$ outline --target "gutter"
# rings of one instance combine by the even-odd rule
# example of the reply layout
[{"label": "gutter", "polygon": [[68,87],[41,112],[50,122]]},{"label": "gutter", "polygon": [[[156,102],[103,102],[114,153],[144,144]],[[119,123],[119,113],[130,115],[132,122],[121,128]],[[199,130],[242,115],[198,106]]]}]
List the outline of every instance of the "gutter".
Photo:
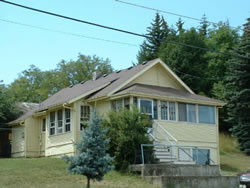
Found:
[{"label": "gutter", "polygon": [[67,105],[69,105],[69,103],[65,103],[61,106],[63,106],[63,108],[72,110],[73,112],[74,110],[74,108],[66,106]]}]

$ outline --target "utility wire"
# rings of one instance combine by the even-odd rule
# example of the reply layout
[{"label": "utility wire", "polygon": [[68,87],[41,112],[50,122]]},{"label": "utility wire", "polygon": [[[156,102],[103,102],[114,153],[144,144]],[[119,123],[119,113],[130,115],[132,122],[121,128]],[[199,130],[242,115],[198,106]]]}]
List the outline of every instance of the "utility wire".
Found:
[{"label": "utility wire", "polygon": [[13,24],[19,25],[32,28],[43,30],[51,32],[59,33],[61,34],[68,35],[72,36],[85,38],[89,39],[102,41],[107,42],[120,44],[125,45],[137,47],[139,46],[135,44],[128,43],[117,41],[111,40],[100,38],[93,37],[89,36],[67,32],[51,29],[43,27],[37,26],[32,25],[18,22],[8,20],[4,19],[1,19],[0,17],[0,21]]},{"label": "utility wire", "polygon": [[[47,31],[59,33],[63,34],[68,35],[79,37],[81,37],[89,39],[98,40],[108,42],[116,43],[125,45],[134,46],[138,47],[138,45],[127,43],[116,41],[108,40],[99,38],[91,37],[86,36],[77,34],[71,33],[55,30],[42,27],[31,25],[23,23],[12,21],[0,18],[0,21],[5,22],[12,24],[19,25],[27,27],[36,28],[34,29],[39,29]],[[188,74],[180,71],[175,68],[174,72],[178,72],[185,75],[199,79],[212,80],[220,80],[220,78],[204,78]]]},{"label": "utility wire", "polygon": [[[50,15],[78,22],[103,28],[111,30],[128,34],[145,38],[151,38],[148,36],[143,34],[139,34],[134,32],[129,31],[115,28],[90,22],[62,15],[38,9],[33,8],[18,4],[3,0],[0,0],[0,2],[6,3],[11,5],[23,8],[34,11]],[[200,47],[193,45],[183,43],[179,42],[169,41],[170,40],[165,40],[163,41],[171,44],[178,45],[179,45],[187,47],[199,49],[204,51],[208,51],[212,52],[229,56],[233,56],[246,59],[250,59],[250,57],[244,56],[238,54],[228,53],[222,52],[217,50]]]},{"label": "utility wire", "polygon": [[[201,21],[200,22],[204,20],[201,19],[188,16],[175,13],[163,10],[161,10],[145,6],[136,4],[121,0],[114,0],[120,3],[126,4],[132,6],[141,8],[154,11],[159,12],[165,13],[166,14],[173,15],[179,17],[181,17],[197,21]],[[207,20],[206,22],[211,24],[218,25],[219,25],[218,23],[210,21]],[[232,26],[228,26],[234,29],[237,29],[244,30],[238,27]]]},{"label": "utility wire", "polygon": [[197,79],[208,80],[214,80],[214,81],[218,80],[222,80],[222,78],[212,77],[211,78],[207,77],[205,78],[193,75],[185,73],[180,71],[175,68],[174,67],[174,72],[178,72],[178,73],[186,75]]}]

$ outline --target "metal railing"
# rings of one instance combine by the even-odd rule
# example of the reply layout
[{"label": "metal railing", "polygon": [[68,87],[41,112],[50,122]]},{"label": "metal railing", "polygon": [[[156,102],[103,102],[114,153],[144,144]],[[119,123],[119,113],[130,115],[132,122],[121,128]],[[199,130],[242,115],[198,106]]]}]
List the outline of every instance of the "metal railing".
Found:
[{"label": "metal railing", "polygon": [[[155,135],[159,134],[166,142],[166,144],[175,145],[179,144],[178,143],[178,140],[170,133],[161,125],[156,121],[154,121],[153,124],[153,128],[152,135],[154,135],[154,137],[159,141],[160,139]],[[157,129],[159,128],[160,130]],[[171,141],[170,139],[171,137]]]},{"label": "metal railing", "polygon": [[[208,164],[215,164],[215,163],[210,157],[210,155],[208,155],[199,150],[200,148],[199,148],[195,146],[185,146],[175,145],[157,144],[141,144],[141,150],[142,164],[145,164],[145,157],[144,148],[147,147],[152,147],[154,148],[159,147],[168,148],[170,157],[168,159],[169,162],[193,162],[197,163],[199,158],[198,157],[198,153],[200,153],[208,162],[209,160]],[[185,154],[188,159],[181,159],[180,152],[181,151]],[[193,155],[194,149],[196,149],[195,151],[197,152],[195,156],[194,153]],[[185,149],[189,149],[190,151],[190,153],[185,150]],[[154,155],[155,158],[158,158],[156,157],[158,156]],[[208,149],[209,151],[209,148],[205,148]],[[155,151],[157,150],[155,149],[154,149]]]}]

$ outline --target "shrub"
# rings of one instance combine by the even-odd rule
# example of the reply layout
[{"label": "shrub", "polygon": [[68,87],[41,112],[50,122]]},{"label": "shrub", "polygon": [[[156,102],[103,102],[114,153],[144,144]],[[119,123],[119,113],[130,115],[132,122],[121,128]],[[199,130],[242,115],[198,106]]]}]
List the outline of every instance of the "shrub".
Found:
[{"label": "shrub", "polygon": [[[107,119],[103,122],[104,127],[108,128],[107,136],[110,140],[108,152],[115,157],[114,160],[115,168],[118,170],[125,170],[129,164],[136,164],[141,163],[141,144],[152,144],[152,143],[147,135],[147,128],[152,127],[152,122],[146,114],[141,114],[138,109],[134,108],[133,110],[123,109],[118,112],[110,112]],[[151,154],[153,154],[153,150],[151,150]]]}]

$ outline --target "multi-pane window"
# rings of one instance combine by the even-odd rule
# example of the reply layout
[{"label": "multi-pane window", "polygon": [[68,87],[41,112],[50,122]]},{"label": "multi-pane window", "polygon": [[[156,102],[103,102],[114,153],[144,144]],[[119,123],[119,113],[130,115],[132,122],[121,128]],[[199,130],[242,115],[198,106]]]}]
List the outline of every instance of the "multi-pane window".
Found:
[{"label": "multi-pane window", "polygon": [[176,113],[175,102],[173,102],[161,101],[161,119],[164,120],[170,120],[175,121],[176,119]]},{"label": "multi-pane window", "polygon": [[180,103],[178,103],[179,119],[179,121],[192,122],[196,122],[196,105],[192,104]]},{"label": "multi-pane window", "polygon": [[[57,111],[50,112],[49,117],[49,135],[61,134],[62,133],[67,132],[71,130],[71,116],[70,109],[61,109]],[[45,125],[46,123],[46,118],[44,121]]]},{"label": "multi-pane window", "polygon": [[111,103],[111,110],[114,111],[118,111],[122,109],[122,108],[126,108],[129,109],[130,105],[130,98],[128,97],[124,98],[123,98],[116,100],[112,100]]},{"label": "multi-pane window", "polygon": [[49,131],[50,135],[55,135],[55,112],[50,112],[50,127]]},{"label": "multi-pane window", "polygon": [[90,107],[85,105],[86,106],[81,106],[80,109],[80,130],[84,130],[85,127],[86,129],[89,120],[90,118]]},{"label": "multi-pane window", "polygon": [[69,132],[71,129],[71,116],[70,109],[65,109],[65,132]]},{"label": "multi-pane window", "polygon": [[176,103],[174,102],[169,102],[169,120],[176,121]]},{"label": "multi-pane window", "polygon": [[215,124],[215,107],[211,106],[203,105],[198,105],[199,119],[199,123],[214,124]]},{"label": "multi-pane window", "polygon": [[42,126],[41,131],[44,132],[46,131],[46,118],[43,118],[42,121]]},{"label": "multi-pane window", "polygon": [[63,132],[63,111],[62,110],[58,110],[57,113],[57,134],[59,134]]}]

